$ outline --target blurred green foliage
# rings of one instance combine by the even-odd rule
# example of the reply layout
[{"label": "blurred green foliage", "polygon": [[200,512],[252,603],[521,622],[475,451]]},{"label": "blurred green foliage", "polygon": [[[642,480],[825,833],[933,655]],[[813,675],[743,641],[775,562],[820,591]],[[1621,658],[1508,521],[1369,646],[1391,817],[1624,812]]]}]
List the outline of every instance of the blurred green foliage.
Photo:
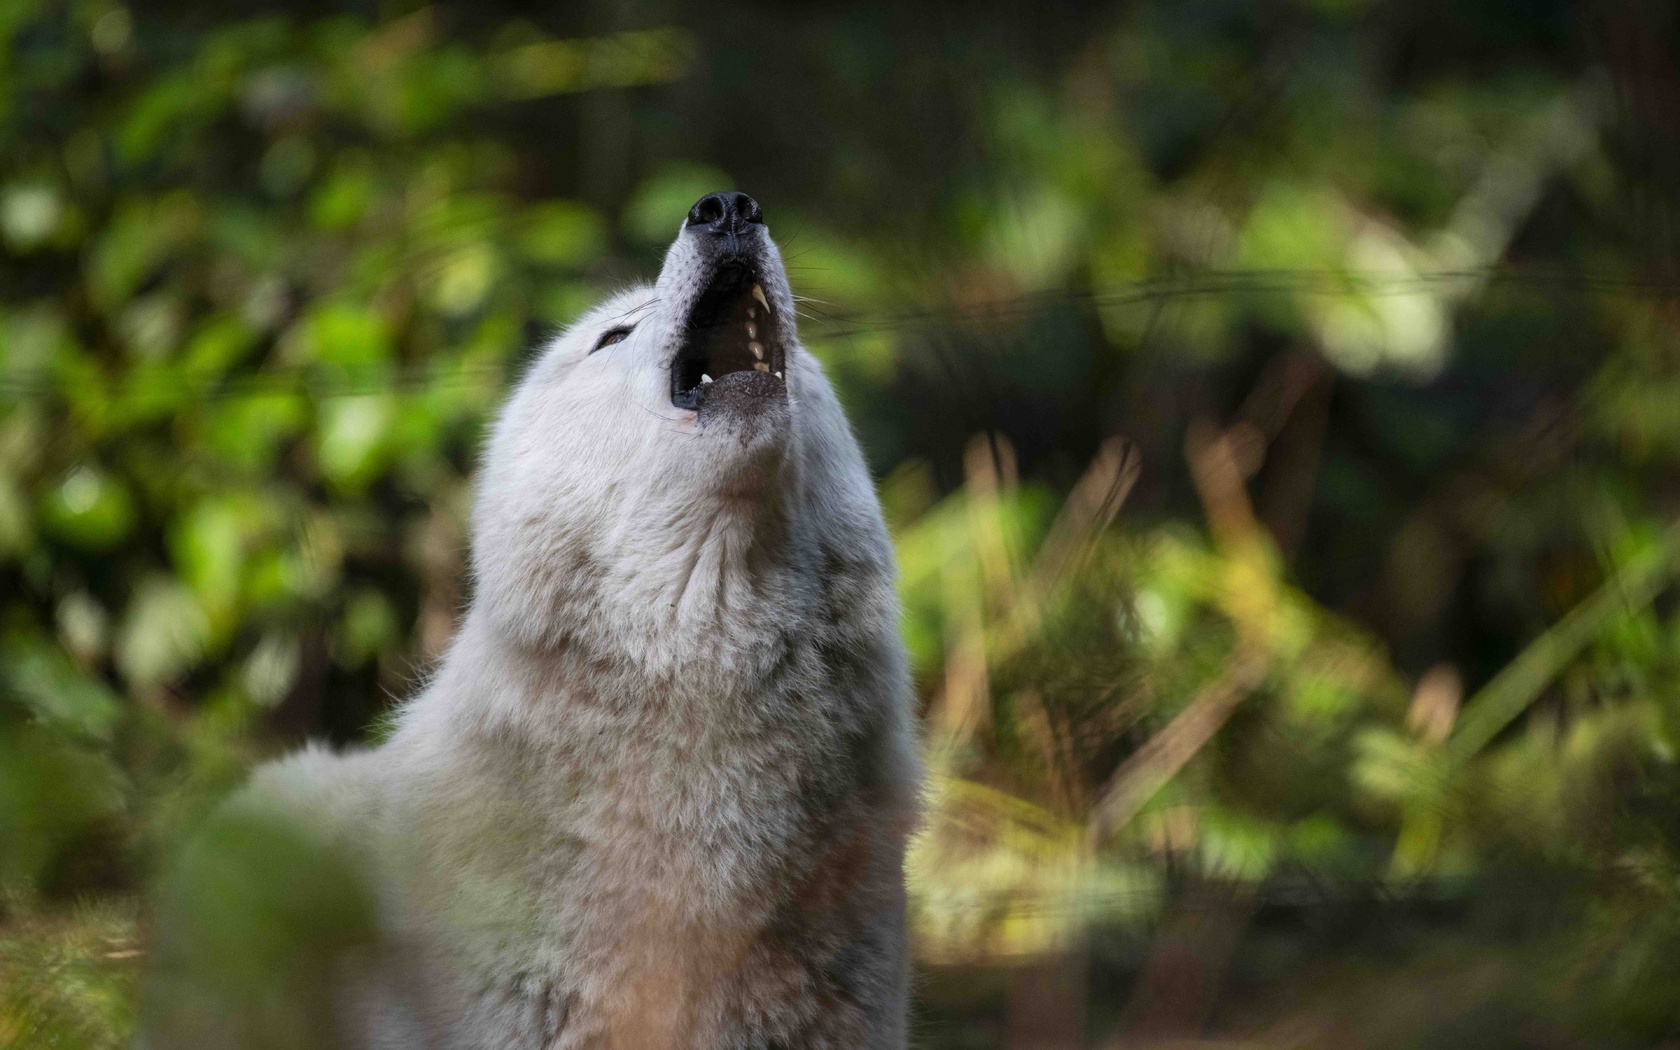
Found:
[{"label": "blurred green foliage", "polygon": [[[1675,591],[1680,325],[1674,310],[1680,67],[1649,47],[1680,44],[1680,21],[1658,3],[1161,2],[1030,12],[984,3],[961,16],[907,7],[529,12],[493,5],[135,10],[107,0],[16,0],[0,6],[0,941],[0,1046],[125,1046],[150,940],[140,900],[187,832],[253,762],[311,736],[360,742],[445,645],[462,601],[467,486],[481,429],[525,352],[617,281],[650,270],[693,198],[736,181],[763,201],[804,305],[803,335],[833,373],[879,473],[902,564],[906,631],[926,709],[933,785],[911,872],[928,1046],[993,1045],[1033,997],[1032,966],[1049,957],[1086,967],[1063,1005],[1093,1038],[1212,1030],[1262,1046],[1653,1046],[1680,1035],[1679,627]],[[276,890],[267,910],[219,914],[223,933],[289,955],[309,938],[262,851],[230,849],[226,879]],[[1004,990],[950,989],[939,973],[1002,972]]]}]

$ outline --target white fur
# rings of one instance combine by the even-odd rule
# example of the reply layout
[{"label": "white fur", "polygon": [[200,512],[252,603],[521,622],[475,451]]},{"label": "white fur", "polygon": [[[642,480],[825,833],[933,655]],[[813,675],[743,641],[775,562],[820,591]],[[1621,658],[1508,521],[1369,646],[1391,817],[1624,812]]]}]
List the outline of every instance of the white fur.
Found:
[{"label": "white fur", "polygon": [[[782,325],[788,397],[759,411],[712,418],[671,405],[669,366],[710,269],[687,233],[672,246],[657,284],[616,294],[555,339],[512,394],[487,443],[472,521],[475,599],[432,682],[403,708],[395,733],[377,751],[336,758],[315,750],[259,772],[245,805],[279,808],[359,860],[378,896],[382,947],[346,962],[334,1008],[349,1046],[733,1050],[903,1047],[906,1010],[902,851],[913,817],[918,773],[890,545],[863,458],[820,364],[796,343],[793,300],[775,246],[764,236],[763,287]],[[591,353],[603,330],[633,321],[629,338]]]}]

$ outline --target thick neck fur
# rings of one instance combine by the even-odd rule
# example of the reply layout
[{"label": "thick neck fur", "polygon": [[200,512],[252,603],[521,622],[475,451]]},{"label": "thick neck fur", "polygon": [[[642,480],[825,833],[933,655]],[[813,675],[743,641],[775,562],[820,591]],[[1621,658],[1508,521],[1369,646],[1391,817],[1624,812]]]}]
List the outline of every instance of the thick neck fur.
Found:
[{"label": "thick neck fur", "polygon": [[647,841],[652,884],[684,909],[728,908],[765,882],[790,879],[774,858],[804,855],[824,833],[835,809],[870,785],[895,797],[915,780],[906,717],[907,670],[895,632],[899,616],[886,537],[878,519],[866,514],[839,527],[813,515],[836,491],[793,481],[760,515],[721,512],[709,538],[669,539],[668,560],[683,568],[639,576],[623,545],[598,548],[559,584],[543,632],[522,631],[480,594],[431,687],[410,708],[393,744],[445,749],[439,769],[471,764],[524,806],[556,807],[620,842]]},{"label": "thick neck fur", "polygon": [[498,610],[483,600],[475,602],[426,696],[409,709],[413,717],[447,715],[458,727],[516,733],[533,741],[554,740],[586,721],[610,716],[622,729],[700,738],[713,723],[731,728],[783,720],[789,703],[848,706],[863,699],[834,688],[860,676],[902,676],[892,635],[898,616],[884,536],[831,536],[800,521],[796,500],[786,499],[758,508],[722,507],[701,516],[692,534],[643,539],[608,532],[597,546],[562,547],[557,559],[569,572],[530,574],[529,583],[542,582],[548,612],[541,631],[529,629],[526,609]]}]

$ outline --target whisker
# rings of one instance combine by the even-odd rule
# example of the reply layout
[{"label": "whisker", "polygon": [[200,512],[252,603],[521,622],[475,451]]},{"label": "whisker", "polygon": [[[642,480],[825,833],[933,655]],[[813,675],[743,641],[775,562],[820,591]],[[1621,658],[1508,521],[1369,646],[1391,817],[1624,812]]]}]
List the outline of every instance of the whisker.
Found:
[{"label": "whisker", "polygon": [[795,310],[800,316],[811,317],[815,315],[820,316],[827,322],[839,323],[849,319],[843,314],[811,308],[803,310],[796,305]]},{"label": "whisker", "polygon": [[612,320],[621,320],[650,308],[654,305],[661,301],[661,297],[656,296],[638,305],[627,309],[617,316]]}]

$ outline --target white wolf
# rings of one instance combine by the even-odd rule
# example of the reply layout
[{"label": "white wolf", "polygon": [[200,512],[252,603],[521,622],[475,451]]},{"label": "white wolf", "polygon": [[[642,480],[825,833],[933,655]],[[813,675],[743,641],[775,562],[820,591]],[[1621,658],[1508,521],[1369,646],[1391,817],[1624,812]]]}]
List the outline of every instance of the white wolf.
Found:
[{"label": "white wolf", "polygon": [[707,195],[693,207],[655,285],[625,290],[583,317],[545,351],[507,403],[487,445],[473,516],[474,600],[434,680],[402,709],[390,738],[374,751],[338,757],[312,750],[261,771],[183,861],[165,897],[145,1042],[154,1046],[666,1050],[806,1050],[903,1047],[907,1006],[902,853],[914,816],[918,778],[907,664],[900,639],[891,547],[862,455],[818,362],[797,342],[794,304],[780,256],[751,197],[728,193]]}]

